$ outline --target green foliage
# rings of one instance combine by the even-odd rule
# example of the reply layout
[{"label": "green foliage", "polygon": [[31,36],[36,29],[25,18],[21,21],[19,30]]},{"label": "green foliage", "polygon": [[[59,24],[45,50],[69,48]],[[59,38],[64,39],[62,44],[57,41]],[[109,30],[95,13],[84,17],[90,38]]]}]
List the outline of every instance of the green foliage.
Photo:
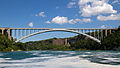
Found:
[{"label": "green foliage", "polygon": [[42,45],[41,48],[41,50],[64,50],[68,49],[68,47],[64,45]]},{"label": "green foliage", "polygon": [[119,49],[120,45],[120,31],[118,31],[106,37],[102,42],[102,48],[106,50],[112,50],[116,49],[116,51],[118,47]]},{"label": "green foliage", "polygon": [[52,42],[53,39],[47,39],[49,40],[36,41],[32,42],[28,42],[23,45],[25,45],[27,49],[32,50],[64,50],[69,49],[69,47],[65,45],[53,45]]},{"label": "green foliage", "polygon": [[14,44],[13,46],[13,41],[11,41],[8,39],[9,38],[3,35],[1,35],[0,38],[0,51],[12,51],[13,49],[13,51],[17,49],[17,48]]},{"label": "green foliage", "polygon": [[86,39],[88,40],[78,40],[72,43],[71,46],[72,49],[80,49],[91,50],[95,50],[99,49],[100,45],[101,44],[97,43],[94,41],[90,39]]},{"label": "green foliage", "polygon": [[120,30],[120,26],[119,25],[118,30]]},{"label": "green foliage", "polygon": [[5,45],[1,44],[0,45],[0,51],[2,51],[6,48]]},{"label": "green foliage", "polygon": [[[102,44],[99,44],[92,40],[88,39],[86,39],[83,37],[85,39],[81,39],[74,41],[76,42],[72,42],[71,47],[72,49],[77,50],[75,49],[80,50],[120,50],[120,25],[118,28],[118,30],[117,30],[113,33],[112,34],[107,36],[102,42]],[[90,33],[93,35],[94,33],[95,32]],[[104,31],[103,32],[104,34]],[[96,33],[97,33],[97,32],[96,31]],[[88,34],[89,34],[89,33],[88,32]],[[97,35],[96,34],[96,36],[97,36]]]},{"label": "green foliage", "polygon": [[27,50],[25,44],[25,43],[18,42],[18,43],[13,44],[18,47],[19,50]]}]

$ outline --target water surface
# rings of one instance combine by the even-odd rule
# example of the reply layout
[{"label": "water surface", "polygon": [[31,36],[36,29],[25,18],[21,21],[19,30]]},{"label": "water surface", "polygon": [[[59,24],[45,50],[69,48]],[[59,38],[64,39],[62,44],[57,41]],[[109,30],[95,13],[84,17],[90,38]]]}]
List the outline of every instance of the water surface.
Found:
[{"label": "water surface", "polygon": [[0,68],[120,68],[120,51],[20,51],[18,52],[0,52]]}]

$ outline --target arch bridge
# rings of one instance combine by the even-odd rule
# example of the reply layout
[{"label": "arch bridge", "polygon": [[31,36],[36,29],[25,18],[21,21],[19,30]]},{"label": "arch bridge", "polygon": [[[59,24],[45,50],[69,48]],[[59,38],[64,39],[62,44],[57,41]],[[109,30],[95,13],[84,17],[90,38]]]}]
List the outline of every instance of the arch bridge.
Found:
[{"label": "arch bridge", "polygon": [[43,33],[47,32],[58,31],[70,32],[80,34],[89,38],[99,43],[101,43],[102,40],[110,34],[114,32],[116,29],[108,29],[94,28],[0,28],[0,32],[5,35],[6,31],[7,32],[9,33],[7,34],[9,39],[11,40],[13,36],[13,39],[15,39],[15,42],[20,42],[20,41],[25,39],[26,38],[30,37],[34,35]]}]

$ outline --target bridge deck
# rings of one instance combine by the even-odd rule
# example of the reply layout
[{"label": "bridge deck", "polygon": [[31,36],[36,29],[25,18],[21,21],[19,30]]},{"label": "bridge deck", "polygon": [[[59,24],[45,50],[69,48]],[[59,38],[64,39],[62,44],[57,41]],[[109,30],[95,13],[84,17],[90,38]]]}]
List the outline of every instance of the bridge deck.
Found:
[{"label": "bridge deck", "polygon": [[23,29],[27,29],[25,30],[30,29],[39,29],[43,30],[56,29],[62,29],[75,30],[102,30],[100,29],[105,30],[116,30],[117,28],[108,29],[107,27],[107,29],[97,28],[9,28],[12,29],[19,29],[17,30]]}]

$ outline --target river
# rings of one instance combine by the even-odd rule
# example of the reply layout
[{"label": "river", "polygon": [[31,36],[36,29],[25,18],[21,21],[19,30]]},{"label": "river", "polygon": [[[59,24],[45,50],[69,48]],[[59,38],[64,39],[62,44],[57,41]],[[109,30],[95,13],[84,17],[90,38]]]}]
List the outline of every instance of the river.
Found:
[{"label": "river", "polygon": [[15,52],[0,52],[0,68],[120,68],[120,51],[17,51]]}]

